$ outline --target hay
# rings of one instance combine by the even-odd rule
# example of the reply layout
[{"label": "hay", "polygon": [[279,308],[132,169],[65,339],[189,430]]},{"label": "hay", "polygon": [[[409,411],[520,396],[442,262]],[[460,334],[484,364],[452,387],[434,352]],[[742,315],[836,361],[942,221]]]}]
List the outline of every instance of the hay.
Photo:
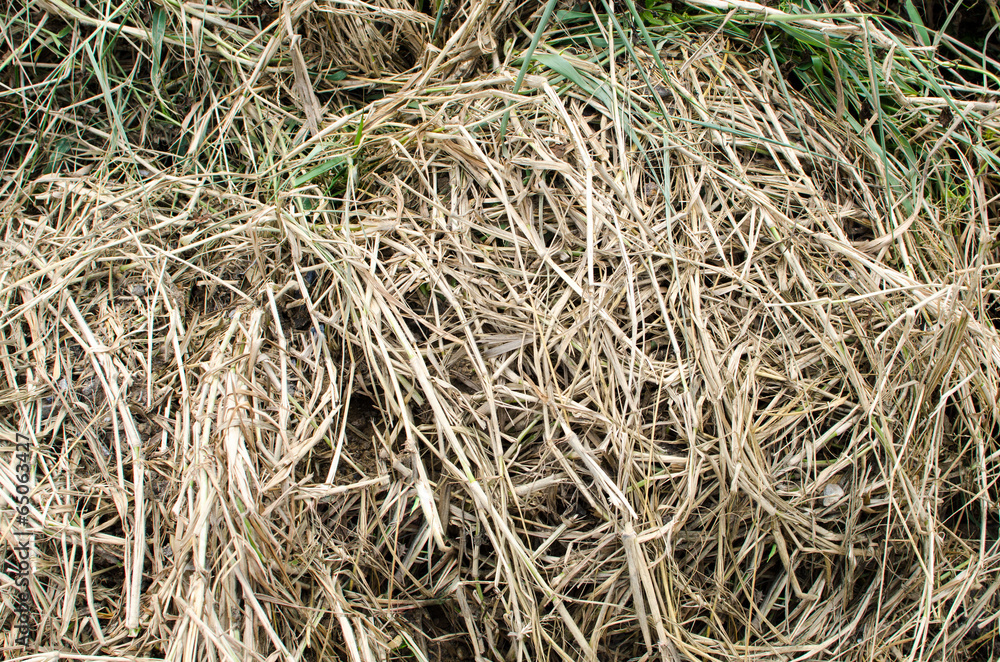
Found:
[{"label": "hay", "polygon": [[[1000,570],[998,411],[996,69],[946,39],[932,52],[868,15],[762,15],[752,4],[701,0],[630,23],[635,8],[560,10],[544,23],[542,8],[495,2],[436,8],[402,2],[193,5],[75,7],[60,0],[43,0],[8,18],[4,63],[2,338],[4,451],[22,431],[36,443],[30,502],[38,651],[63,651],[69,659],[279,660],[979,660],[995,648]],[[542,38],[515,94],[523,54],[536,30]],[[0,517],[10,555],[15,524],[7,508]],[[2,468],[3,495],[14,493],[13,461]]]}]

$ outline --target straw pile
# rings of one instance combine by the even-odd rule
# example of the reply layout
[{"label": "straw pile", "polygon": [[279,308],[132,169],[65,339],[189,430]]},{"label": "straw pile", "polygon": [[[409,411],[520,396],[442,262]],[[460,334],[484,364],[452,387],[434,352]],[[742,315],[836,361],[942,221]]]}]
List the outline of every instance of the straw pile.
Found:
[{"label": "straw pile", "polygon": [[557,7],[499,1],[436,5],[398,0],[243,4],[87,4],[40,0],[9,11],[2,55],[3,267],[0,273],[4,508],[0,522],[11,558],[14,432],[33,438],[31,589],[38,621],[30,652],[4,641],[6,658],[63,650],[67,659],[274,660],[994,660],[1000,583],[997,226],[997,65],[919,26],[909,33],[863,14],[803,16],[744,2],[704,0],[641,12],[634,5]]}]

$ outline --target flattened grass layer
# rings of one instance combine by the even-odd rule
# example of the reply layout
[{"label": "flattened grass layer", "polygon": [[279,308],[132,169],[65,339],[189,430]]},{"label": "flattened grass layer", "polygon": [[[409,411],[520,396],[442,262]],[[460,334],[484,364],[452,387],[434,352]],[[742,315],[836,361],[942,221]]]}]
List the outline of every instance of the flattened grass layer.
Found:
[{"label": "flattened grass layer", "polygon": [[[0,345],[4,450],[21,431],[36,442],[31,499],[38,650],[178,660],[806,660],[987,659],[998,624],[998,304],[996,66],[922,30],[923,47],[868,14],[806,14],[719,0],[653,6],[403,2],[76,4],[44,0],[8,12],[0,65],[3,238]],[[16,544],[10,508],[0,511],[7,552]],[[13,462],[0,470],[5,495],[13,494]]]}]

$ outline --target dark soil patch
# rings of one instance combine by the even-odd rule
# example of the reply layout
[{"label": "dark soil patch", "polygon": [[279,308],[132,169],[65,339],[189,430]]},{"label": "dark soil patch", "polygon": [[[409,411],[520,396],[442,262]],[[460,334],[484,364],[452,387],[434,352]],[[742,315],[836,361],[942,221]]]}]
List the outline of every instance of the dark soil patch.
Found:
[{"label": "dark soil patch", "polygon": [[357,392],[352,394],[347,416],[346,436],[344,452],[348,462],[342,462],[338,469],[338,474],[345,476],[349,482],[378,475],[377,454],[374,439],[374,426],[380,415],[374,401],[366,395]]}]

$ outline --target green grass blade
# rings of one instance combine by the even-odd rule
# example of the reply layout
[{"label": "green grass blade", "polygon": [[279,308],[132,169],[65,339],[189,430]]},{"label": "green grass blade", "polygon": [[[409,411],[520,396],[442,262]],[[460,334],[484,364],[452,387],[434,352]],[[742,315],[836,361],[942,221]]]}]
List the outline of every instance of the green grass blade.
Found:
[{"label": "green grass blade", "polygon": [[[528,48],[523,57],[522,65],[514,84],[513,91],[515,94],[519,93],[522,82],[527,70],[529,67],[538,44],[547,26],[558,0],[548,0],[535,32]],[[504,141],[506,133],[506,129],[509,119],[509,109],[504,115],[500,125],[499,134],[500,140]]]}]

